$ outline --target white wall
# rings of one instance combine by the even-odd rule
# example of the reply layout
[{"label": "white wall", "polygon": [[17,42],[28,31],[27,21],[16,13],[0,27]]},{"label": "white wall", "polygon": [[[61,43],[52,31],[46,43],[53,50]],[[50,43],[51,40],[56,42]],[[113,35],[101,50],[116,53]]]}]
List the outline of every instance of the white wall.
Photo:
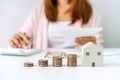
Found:
[{"label": "white wall", "polygon": [[[9,38],[14,34],[12,33],[15,33],[24,22],[27,16],[33,7],[34,6],[40,3],[42,1],[40,0],[0,0],[0,29],[1,27],[0,32],[0,47],[6,47],[8,43]],[[102,15],[102,24],[104,27],[104,33],[105,43],[105,47],[120,47],[120,35],[119,37],[120,31],[119,32],[120,28],[120,21],[119,23],[120,19],[120,0],[91,0],[94,6],[95,5],[98,9],[98,10]]]},{"label": "white wall", "polygon": [[104,35],[105,43],[105,47],[120,47],[120,43],[119,45],[120,41],[120,35],[119,37],[120,33],[120,0],[91,0],[93,3],[95,5],[102,15],[102,24],[104,27]]}]

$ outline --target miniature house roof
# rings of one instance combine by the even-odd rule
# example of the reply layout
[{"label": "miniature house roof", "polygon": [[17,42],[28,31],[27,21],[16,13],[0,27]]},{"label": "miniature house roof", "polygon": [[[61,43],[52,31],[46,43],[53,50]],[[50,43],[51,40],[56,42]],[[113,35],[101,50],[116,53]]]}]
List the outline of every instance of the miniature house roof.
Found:
[{"label": "miniature house roof", "polygon": [[84,50],[93,51],[102,51],[104,50],[100,47],[99,47],[95,44],[91,42],[89,42],[87,43],[81,47],[81,51],[86,51]]},{"label": "miniature house roof", "polygon": [[95,46],[96,46],[94,43],[90,42],[87,43],[82,46],[82,48],[86,48],[92,45]]}]

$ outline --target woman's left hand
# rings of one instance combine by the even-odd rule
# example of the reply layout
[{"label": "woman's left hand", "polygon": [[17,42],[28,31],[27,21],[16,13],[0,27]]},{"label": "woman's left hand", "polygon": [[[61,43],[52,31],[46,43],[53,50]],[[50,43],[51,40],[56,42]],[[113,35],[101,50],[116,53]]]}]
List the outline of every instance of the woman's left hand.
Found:
[{"label": "woman's left hand", "polygon": [[85,44],[90,41],[96,44],[96,37],[92,36],[88,36],[90,37],[77,37],[75,40],[76,43],[81,46]]}]

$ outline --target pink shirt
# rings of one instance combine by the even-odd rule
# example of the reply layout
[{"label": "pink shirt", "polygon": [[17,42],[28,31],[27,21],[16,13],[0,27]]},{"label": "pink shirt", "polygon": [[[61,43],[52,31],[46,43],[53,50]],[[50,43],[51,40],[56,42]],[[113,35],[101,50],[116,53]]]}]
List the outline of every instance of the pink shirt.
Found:
[{"label": "pink shirt", "polygon": [[[48,21],[45,15],[44,8],[44,6],[42,5],[40,5],[35,8],[33,10],[28,17],[24,24],[20,30],[22,32],[24,32],[30,36],[33,43],[33,48],[35,48],[46,49],[50,47],[48,39],[48,30],[47,32],[48,25]],[[99,26],[100,20],[100,16],[95,12],[97,11],[93,10],[93,15],[89,21],[88,24],[87,24],[83,26],[82,26],[80,21],[78,21],[76,22],[74,27],[84,27],[82,28],[86,27],[90,28],[94,27]],[[97,44],[98,46],[102,46],[103,44],[103,42],[102,33],[98,33],[100,34],[96,35],[97,40]]]}]

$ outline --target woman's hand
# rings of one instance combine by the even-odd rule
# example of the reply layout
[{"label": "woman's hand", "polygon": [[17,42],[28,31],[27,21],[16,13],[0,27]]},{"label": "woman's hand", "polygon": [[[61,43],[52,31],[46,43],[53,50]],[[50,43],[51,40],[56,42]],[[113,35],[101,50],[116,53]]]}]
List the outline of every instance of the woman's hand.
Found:
[{"label": "woman's hand", "polygon": [[21,32],[14,34],[10,41],[9,40],[9,45],[13,48],[23,48],[27,49],[30,42],[30,37],[29,37],[24,33]]},{"label": "woman's hand", "polygon": [[77,44],[82,46],[83,45],[90,41],[96,44],[96,38],[94,36],[90,36],[88,37],[77,37],[75,40],[75,41]]}]

